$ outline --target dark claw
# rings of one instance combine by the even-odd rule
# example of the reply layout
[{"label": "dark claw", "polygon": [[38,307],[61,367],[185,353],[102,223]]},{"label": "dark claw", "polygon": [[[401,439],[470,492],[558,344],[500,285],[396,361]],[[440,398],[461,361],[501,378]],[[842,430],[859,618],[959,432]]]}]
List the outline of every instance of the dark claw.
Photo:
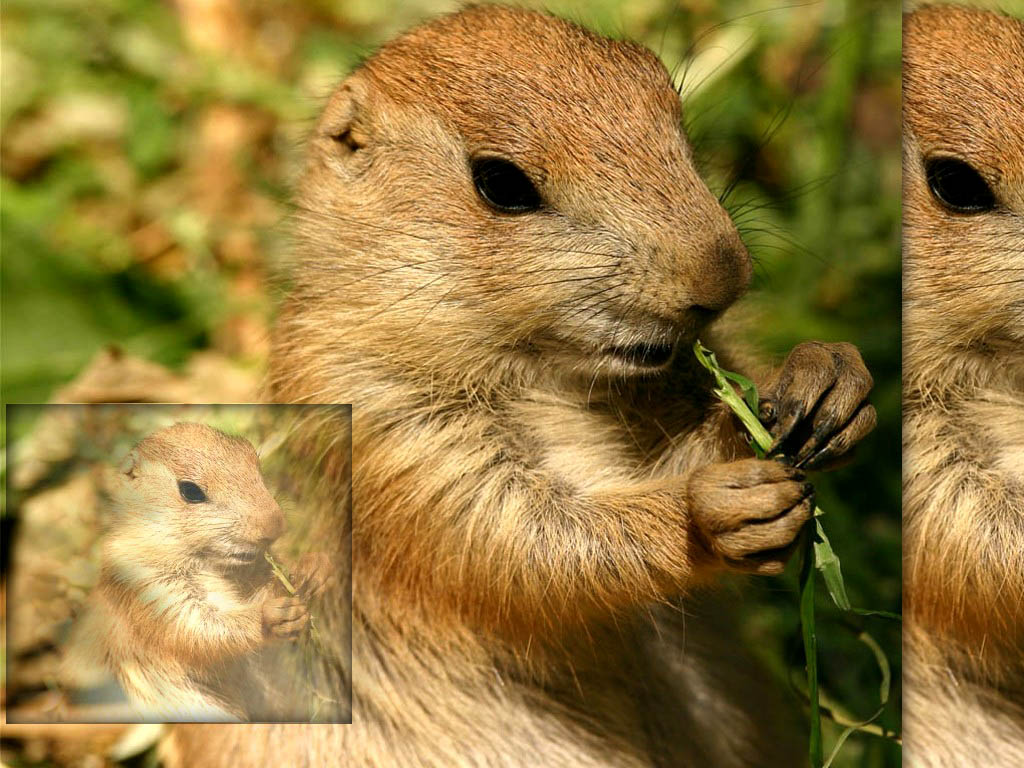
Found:
[{"label": "dark claw", "polygon": [[842,454],[838,454],[833,450],[826,448],[810,458],[803,468],[809,471],[832,471],[846,466],[853,461],[856,453],[856,448],[852,448]]},{"label": "dark claw", "polygon": [[844,429],[834,435],[815,453],[797,462],[798,467],[809,469],[817,468],[849,453],[856,444],[874,429],[877,419],[876,410],[869,404],[865,404],[857,412]]},{"label": "dark claw", "polygon": [[837,456],[837,452],[833,446],[827,445],[814,454],[802,460],[798,466],[804,469],[811,470],[817,469]]},{"label": "dark claw", "polygon": [[770,431],[774,438],[772,445],[770,446],[769,453],[775,452],[778,448],[790,435],[804,417],[805,413],[805,407],[803,403],[789,401],[783,405],[782,411],[784,415],[775,425]]},{"label": "dark claw", "polygon": [[837,426],[834,419],[828,418],[819,427],[815,429],[809,439],[797,454],[795,458],[795,466],[801,466],[820,449],[823,439],[830,437],[835,431]]}]

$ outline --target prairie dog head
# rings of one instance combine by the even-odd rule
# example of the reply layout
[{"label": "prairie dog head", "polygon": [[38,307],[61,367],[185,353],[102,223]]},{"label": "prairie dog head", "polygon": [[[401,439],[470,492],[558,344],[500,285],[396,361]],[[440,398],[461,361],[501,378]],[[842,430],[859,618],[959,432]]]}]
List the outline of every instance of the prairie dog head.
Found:
[{"label": "prairie dog head", "polygon": [[253,564],[270,543],[284,532],[285,523],[283,513],[264,483],[255,449],[245,438],[230,436],[203,424],[179,423],[150,434],[134,448],[119,468],[111,491],[119,522],[146,528],[151,542],[159,542],[163,536],[169,553],[211,559],[227,567]]},{"label": "prairie dog head", "polygon": [[936,5],[905,16],[903,58],[904,132],[904,248],[907,308],[904,329],[911,353],[945,355],[947,350],[1019,350],[1024,340],[1024,22],[994,13]]},{"label": "prairie dog head", "polygon": [[627,375],[665,368],[679,344],[688,342],[747,289],[751,274],[750,259],[731,220],[697,174],[682,127],[679,98],[662,63],[641,45],[602,38],[569,22],[539,13],[484,5],[437,19],[386,44],[335,90],[315,130],[299,202],[299,238],[304,247],[293,299],[308,356],[319,332],[323,353],[337,356],[339,347],[372,343],[373,356],[420,368],[486,370],[537,359],[556,370]]}]

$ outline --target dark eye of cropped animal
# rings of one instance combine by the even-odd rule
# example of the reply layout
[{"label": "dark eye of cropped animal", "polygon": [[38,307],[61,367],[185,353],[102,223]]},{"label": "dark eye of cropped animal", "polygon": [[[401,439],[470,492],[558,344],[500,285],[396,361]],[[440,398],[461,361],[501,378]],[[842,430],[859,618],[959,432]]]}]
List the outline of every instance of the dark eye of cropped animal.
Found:
[{"label": "dark eye of cropped animal", "polygon": [[189,481],[179,481],[178,486],[181,497],[188,503],[200,503],[208,500],[206,495],[202,488],[193,482]]},{"label": "dark eye of cropped animal", "polygon": [[507,160],[490,156],[471,159],[471,171],[476,190],[485,203],[499,212],[516,214],[536,211],[543,205],[539,192],[525,173],[513,163]]},{"label": "dark eye of cropped animal", "polygon": [[935,157],[925,160],[925,171],[931,193],[942,206],[953,212],[964,214],[976,214],[993,210],[996,206],[995,196],[990,186],[977,170],[964,161],[949,157]]}]

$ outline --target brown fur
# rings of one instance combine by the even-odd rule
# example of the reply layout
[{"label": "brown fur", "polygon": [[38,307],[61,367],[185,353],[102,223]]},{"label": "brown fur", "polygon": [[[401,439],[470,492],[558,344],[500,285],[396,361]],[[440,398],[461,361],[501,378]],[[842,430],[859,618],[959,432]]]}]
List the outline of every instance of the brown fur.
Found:
[{"label": "brown fur", "polygon": [[[140,442],[111,480],[112,523],[104,538],[101,576],[78,627],[69,666],[90,661],[83,653],[99,657],[137,708],[143,720],[245,720],[268,710],[256,656],[268,639],[299,633],[308,619],[302,599],[282,595],[261,552],[284,532],[284,515],[264,484],[257,456],[251,444],[201,424],[179,423],[154,433]],[[192,481],[207,492],[207,503],[187,503],[179,491],[178,480]],[[253,559],[239,563],[239,552]]]},{"label": "brown fur", "polygon": [[[182,729],[167,751],[175,765],[228,765],[242,749],[252,762],[371,765],[778,766],[799,764],[799,742],[786,706],[739,647],[723,596],[697,597],[693,590],[726,567],[778,574],[813,503],[799,469],[755,459],[688,349],[698,333],[722,351],[707,323],[746,290],[750,261],[730,219],[694,171],[669,75],[653,55],[636,44],[610,41],[547,15],[487,6],[439,19],[386,45],[336,90],[314,134],[299,200],[298,251],[292,294],[279,322],[270,375],[270,396],[287,402],[353,402],[353,725],[334,728]],[[799,347],[765,393],[779,404],[779,438],[818,403],[815,444],[825,455],[840,453],[873,425],[874,412],[862,402],[871,381],[852,347],[811,344]],[[468,156],[497,151],[527,171],[545,200],[544,210],[521,216],[496,213],[479,199],[471,179]],[[637,344],[674,343],[673,360],[653,367],[609,349]]]},{"label": "brown fur", "polygon": [[[994,13],[935,6],[913,13],[904,22],[904,256],[905,260],[904,387],[906,684],[905,717],[907,756],[915,766],[960,766],[1024,765],[1024,281],[1024,23]],[[971,215],[948,212],[931,194],[924,173],[924,158],[940,153],[966,160],[988,180],[998,203],[996,211]]]}]

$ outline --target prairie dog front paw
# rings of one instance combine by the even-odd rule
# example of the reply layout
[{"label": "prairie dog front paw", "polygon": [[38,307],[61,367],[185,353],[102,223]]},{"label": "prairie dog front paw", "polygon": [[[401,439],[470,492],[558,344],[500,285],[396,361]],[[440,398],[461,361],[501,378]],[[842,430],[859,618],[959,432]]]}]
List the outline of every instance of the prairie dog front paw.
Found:
[{"label": "prairie dog front paw", "polygon": [[877,418],[875,409],[867,400],[873,380],[857,348],[849,343],[825,343],[812,341],[800,344],[793,348],[774,380],[761,392],[760,415],[774,438],[772,451],[780,450],[793,457],[797,466],[810,469],[827,468],[849,451],[876,426]]},{"label": "prairie dog front paw", "polygon": [[726,463],[712,464],[694,473],[690,478],[687,489],[692,518],[709,551],[730,566],[739,570],[771,575],[781,573],[792,552],[801,529],[810,518],[814,509],[813,488],[799,469],[771,460],[746,459]]},{"label": "prairie dog front paw", "polygon": [[267,599],[262,606],[262,624],[264,637],[271,639],[295,639],[305,630],[309,622],[309,614],[304,601],[299,596],[290,596],[278,597],[274,596]]}]

